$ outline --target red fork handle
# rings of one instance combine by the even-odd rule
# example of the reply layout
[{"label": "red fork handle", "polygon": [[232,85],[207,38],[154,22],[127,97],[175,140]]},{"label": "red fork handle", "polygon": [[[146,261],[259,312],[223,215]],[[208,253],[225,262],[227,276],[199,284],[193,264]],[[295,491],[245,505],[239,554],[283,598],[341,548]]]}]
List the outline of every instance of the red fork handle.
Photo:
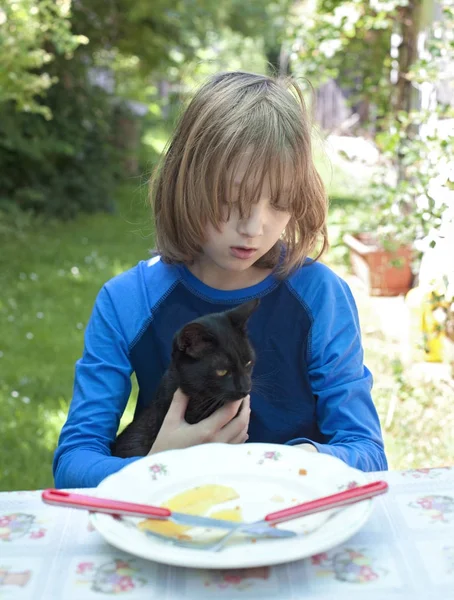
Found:
[{"label": "red fork handle", "polygon": [[351,489],[303,503],[295,506],[268,514],[264,520],[272,523],[284,522],[289,520],[318,512],[351,504],[382,494],[388,491],[388,484],[384,481],[377,481],[372,483],[356,487]]}]

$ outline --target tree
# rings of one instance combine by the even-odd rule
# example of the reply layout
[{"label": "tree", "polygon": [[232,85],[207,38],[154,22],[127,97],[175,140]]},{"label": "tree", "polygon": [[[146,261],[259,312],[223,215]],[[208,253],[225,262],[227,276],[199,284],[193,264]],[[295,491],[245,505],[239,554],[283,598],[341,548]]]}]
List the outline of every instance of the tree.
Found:
[{"label": "tree", "polygon": [[210,36],[224,28],[228,28],[234,33],[253,38],[264,37],[274,30],[276,19],[288,12],[292,0],[222,0],[153,0],[152,4],[147,0],[116,0],[109,2],[102,0],[79,0],[73,10],[73,30],[88,37],[89,43],[82,51],[86,54],[92,55],[101,49],[107,51],[117,49],[123,56],[138,56],[140,72],[148,74],[194,58],[198,50],[206,46]]},{"label": "tree", "polygon": [[[356,91],[355,100],[362,99],[369,105],[375,105],[375,141],[381,153],[380,166],[372,187],[373,211],[368,222],[363,224],[364,229],[378,235],[385,246],[403,243],[416,244],[421,251],[425,244],[435,245],[441,227],[450,219],[454,220],[453,210],[454,200],[454,146],[449,135],[449,120],[454,117],[454,103],[436,101],[436,88],[448,75],[446,66],[454,64],[454,0],[315,0],[315,8],[309,10],[307,2],[299,3],[289,43],[293,51],[292,62],[294,70],[308,77],[316,85],[328,78],[336,78],[345,86]],[[424,105],[419,90],[429,88],[432,100]],[[418,43],[424,48],[418,53]],[[440,19],[435,20],[436,8]]]},{"label": "tree", "polygon": [[[115,149],[116,116],[126,108],[113,97],[122,93],[128,98],[148,100],[146,91],[153,77],[155,82],[173,68],[175,81],[188,64],[204,58],[203,48],[219,41],[218,33],[233,32],[231,49],[241,44],[240,35],[258,39],[273,31],[275,17],[285,13],[291,0],[152,0],[75,0],[71,5],[71,0],[1,0],[0,14],[0,171],[4,174],[0,183],[0,205],[71,218],[78,212],[110,208],[113,187],[119,172],[119,158]],[[112,93],[93,85],[93,71],[100,67],[116,72],[121,82]]]},{"label": "tree", "polygon": [[0,103],[14,101],[18,109],[28,112],[38,112],[49,118],[51,114],[43,101],[47,90],[62,76],[57,69],[49,70],[56,57],[81,60],[87,66],[93,66],[100,55],[108,65],[115,61],[123,64],[128,61],[133,73],[140,72],[141,77],[147,77],[154,71],[180,65],[194,58],[216,33],[226,28],[237,34],[254,38],[270,36],[277,19],[282,18],[288,10],[291,0],[251,0],[247,3],[240,0],[153,0],[153,4],[146,0],[79,0],[73,3],[69,0],[2,0],[0,11]]},{"label": "tree", "polygon": [[17,109],[27,112],[36,112],[50,118],[50,110],[36,98],[43,98],[51,85],[57,81],[57,77],[50,74],[47,68],[57,54],[70,59],[78,45],[88,42],[84,35],[74,35],[71,31],[71,0],[3,0],[3,4],[0,8],[0,104],[13,101]]},{"label": "tree", "polygon": [[388,8],[401,0],[391,0],[386,3],[375,0],[315,0],[315,2],[302,1],[296,4],[293,11],[292,24],[287,42],[291,55],[292,68],[297,75],[307,78],[316,87],[330,79],[336,79],[343,88],[348,91],[350,103],[356,104],[360,101],[367,107],[365,119],[371,118],[370,107],[379,118],[390,111],[390,76],[392,65],[390,53],[391,37],[394,26],[394,12]]}]

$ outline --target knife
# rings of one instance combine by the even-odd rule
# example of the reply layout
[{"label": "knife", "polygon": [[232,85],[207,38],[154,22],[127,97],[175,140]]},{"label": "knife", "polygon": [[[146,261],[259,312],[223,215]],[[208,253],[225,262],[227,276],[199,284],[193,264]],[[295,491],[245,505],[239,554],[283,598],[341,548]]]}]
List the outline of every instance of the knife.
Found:
[{"label": "knife", "polygon": [[[100,512],[113,515],[120,515],[134,517],[142,517],[160,520],[169,520],[179,524],[195,527],[216,528],[227,530],[237,530],[239,523],[227,520],[216,519],[172,511],[166,508],[148,505],[108,499],[68,492],[55,489],[47,489],[42,492],[42,499],[45,503],[58,506],[75,508],[88,510],[92,512]],[[279,529],[270,526],[265,528],[261,522],[256,529],[253,524],[247,527],[247,533],[259,537],[290,538],[297,534],[291,530]]]}]

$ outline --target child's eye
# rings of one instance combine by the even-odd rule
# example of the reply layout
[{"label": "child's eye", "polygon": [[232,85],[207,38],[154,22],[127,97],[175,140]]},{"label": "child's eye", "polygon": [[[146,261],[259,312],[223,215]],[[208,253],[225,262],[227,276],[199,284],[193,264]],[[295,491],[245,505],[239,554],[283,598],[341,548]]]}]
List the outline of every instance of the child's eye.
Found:
[{"label": "child's eye", "polygon": [[216,375],[220,377],[224,377],[229,372],[225,369],[219,369],[217,370],[216,371]]},{"label": "child's eye", "polygon": [[273,209],[277,211],[288,212],[290,212],[290,208],[288,204],[284,203],[273,203],[272,206]]}]

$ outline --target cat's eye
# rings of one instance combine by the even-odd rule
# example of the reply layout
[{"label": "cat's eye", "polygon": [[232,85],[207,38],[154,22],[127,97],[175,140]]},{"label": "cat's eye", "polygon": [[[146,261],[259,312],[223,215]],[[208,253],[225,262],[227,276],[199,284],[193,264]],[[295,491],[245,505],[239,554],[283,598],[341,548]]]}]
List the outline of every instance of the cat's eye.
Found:
[{"label": "cat's eye", "polygon": [[252,366],[252,361],[248,361],[244,366],[247,368]]},{"label": "cat's eye", "polygon": [[229,372],[225,369],[219,369],[217,370],[216,371],[216,375],[220,377],[224,377]]}]

